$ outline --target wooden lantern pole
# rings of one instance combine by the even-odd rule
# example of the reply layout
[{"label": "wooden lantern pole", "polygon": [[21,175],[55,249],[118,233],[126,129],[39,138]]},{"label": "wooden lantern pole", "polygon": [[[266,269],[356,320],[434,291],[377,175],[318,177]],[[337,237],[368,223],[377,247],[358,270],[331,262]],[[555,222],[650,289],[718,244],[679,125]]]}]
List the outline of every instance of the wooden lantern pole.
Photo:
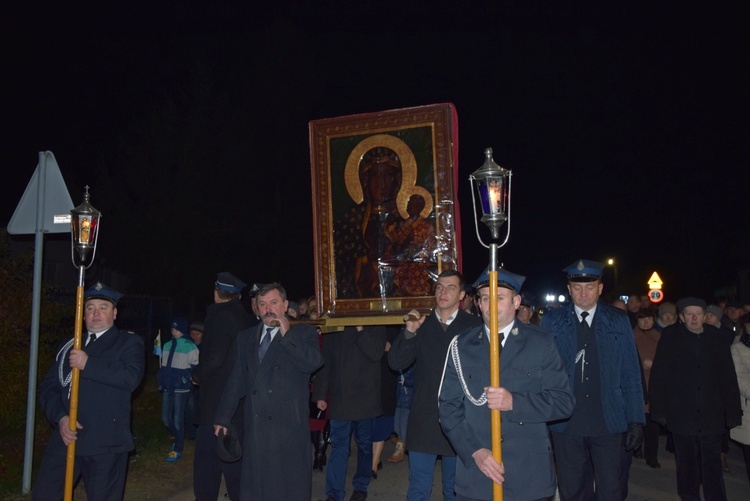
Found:
[{"label": "wooden lantern pole", "polygon": [[[83,277],[85,268],[82,265],[79,269],[79,284],[76,291],[76,310],[73,349],[81,349],[82,343],[82,332],[83,316],[84,294]],[[66,469],[64,495],[64,501],[72,501],[73,495],[75,456],[76,441],[72,441],[67,447]],[[69,419],[69,427],[72,432],[77,430],[78,401],[79,381],[79,369],[72,367],[71,376],[71,385]]]},{"label": "wooden lantern pole", "polygon": [[[489,285],[490,331],[490,387],[500,387],[500,360],[499,323],[497,307],[498,293],[497,248],[497,244],[490,244]],[[502,452],[501,443],[502,439],[501,424],[501,410],[491,410],[491,444],[493,457],[502,465]],[[503,501],[503,486],[493,482],[493,500],[498,501]]]}]

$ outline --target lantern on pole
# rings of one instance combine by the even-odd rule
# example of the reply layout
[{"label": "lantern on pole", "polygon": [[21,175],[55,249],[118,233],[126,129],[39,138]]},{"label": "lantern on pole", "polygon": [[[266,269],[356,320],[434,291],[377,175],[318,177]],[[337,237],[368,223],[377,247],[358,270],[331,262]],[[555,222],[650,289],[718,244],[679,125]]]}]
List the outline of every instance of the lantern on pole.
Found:
[{"label": "lantern on pole", "polygon": [[80,269],[85,269],[91,266],[94,260],[101,212],[94,208],[90,203],[89,187],[86,185],[85,190],[83,203],[71,210],[71,222],[72,244],[71,248],[73,264]]},{"label": "lantern on pole", "polygon": [[[81,349],[82,343],[83,308],[84,302],[84,271],[94,262],[101,212],[90,205],[89,187],[86,185],[83,203],[71,210],[71,233],[72,239],[71,250],[73,263],[79,270],[78,286],[76,292],[76,308],[73,349]],[[71,378],[69,425],[71,430],[76,431],[78,408],[79,370],[72,367]],[[66,472],[64,496],[64,501],[71,501],[73,492],[73,478],[75,459],[75,440],[67,448]]]},{"label": "lantern on pole", "polygon": [[[497,250],[508,242],[510,228],[510,215],[511,171],[503,168],[493,161],[493,150],[488,147],[485,151],[485,162],[479,169],[470,175],[476,231],[479,243],[490,250],[489,267],[490,335],[490,386],[500,387],[500,368],[499,331],[497,307],[497,289],[498,285]],[[492,452],[498,463],[502,463],[501,437],[501,414],[499,410],[491,410],[491,422]],[[491,234],[491,243],[486,244],[480,235],[479,226],[480,220],[488,226]],[[503,499],[502,486],[493,482],[493,496],[496,501]],[[500,227],[507,222],[506,233],[502,243],[497,243],[500,239]],[[481,218],[477,210],[477,204],[481,210]]]}]

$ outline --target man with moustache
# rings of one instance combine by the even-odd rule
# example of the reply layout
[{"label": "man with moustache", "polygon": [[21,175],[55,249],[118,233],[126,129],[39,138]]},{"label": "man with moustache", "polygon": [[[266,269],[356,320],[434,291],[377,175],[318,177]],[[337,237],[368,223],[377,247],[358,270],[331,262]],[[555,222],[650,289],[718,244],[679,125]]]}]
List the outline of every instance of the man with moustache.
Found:
[{"label": "man with moustache", "polygon": [[288,303],[285,289],[277,282],[261,286],[257,294],[258,310],[262,323],[238,334],[235,346],[236,357],[215,416],[214,433],[226,435],[236,410],[244,398],[244,438],[242,446],[242,478],[238,500],[243,501],[294,500],[310,499],[312,484],[312,449],[308,427],[310,375],[323,364],[316,328],[308,324],[291,325],[286,314]]},{"label": "man with moustache", "polygon": [[705,500],[727,500],[722,469],[721,452],[722,436],[726,429],[740,425],[742,421],[741,398],[731,353],[716,327],[704,323],[706,304],[701,298],[687,297],[676,302],[681,322],[663,331],[654,359],[649,382],[649,401],[652,419],[666,426],[673,436],[678,494],[682,500],[699,500],[701,483]]},{"label": "man with moustache", "polygon": [[[199,365],[193,369],[191,380],[200,387],[196,420],[198,427],[195,448],[194,473],[194,493],[197,501],[216,501],[223,474],[230,499],[239,499],[241,462],[223,462],[215,452],[216,442],[213,424],[220,398],[228,379],[229,374],[234,364],[234,345],[239,332],[252,326],[251,318],[240,301],[242,290],[246,287],[245,283],[229,272],[222,272],[217,274],[214,286],[214,303],[208,307],[204,326],[204,336],[202,340]],[[242,436],[241,406],[234,419],[239,435]]]},{"label": "man with moustache", "polygon": [[[83,478],[88,500],[122,500],[124,493],[129,452],[135,448],[130,426],[132,393],[141,381],[145,370],[144,345],[139,336],[114,326],[121,294],[99,282],[85,291],[83,347],[74,350],[72,338],[62,346],[39,388],[39,407],[54,428],[40,465],[37,479],[32,492],[32,499],[42,501],[62,499],[65,483],[67,446],[75,441],[74,483]],[[71,372],[73,367],[80,370],[78,418],[72,431],[69,423]]]},{"label": "man with moustache", "polygon": [[[573,411],[574,401],[564,367],[551,336],[536,326],[521,323],[514,317],[522,299],[519,293],[525,278],[500,268],[498,272],[497,304],[490,303],[489,276],[487,271],[477,280],[476,287],[484,323],[454,338],[450,345],[439,396],[439,415],[442,428],[458,454],[455,488],[457,501],[490,501],[493,496],[493,482],[503,485],[503,493],[509,500],[548,500],[555,492],[556,486],[552,451],[547,426],[548,421],[566,418]],[[490,313],[493,308],[497,310],[499,327],[501,387],[490,387]],[[491,450],[491,410],[501,410],[503,464],[496,462]]]},{"label": "man with moustache", "polygon": [[628,316],[622,311],[599,301],[603,288],[601,277],[604,264],[593,261],[580,259],[564,269],[567,275],[568,289],[572,302],[570,306],[550,310],[544,315],[541,326],[554,336],[556,345],[568,373],[570,384],[576,399],[575,408],[570,418],[551,424],[561,500],[582,499],[604,501],[621,500],[625,494],[621,492],[621,450],[624,446],[627,453],[636,449],[642,444],[645,416],[640,364]]}]

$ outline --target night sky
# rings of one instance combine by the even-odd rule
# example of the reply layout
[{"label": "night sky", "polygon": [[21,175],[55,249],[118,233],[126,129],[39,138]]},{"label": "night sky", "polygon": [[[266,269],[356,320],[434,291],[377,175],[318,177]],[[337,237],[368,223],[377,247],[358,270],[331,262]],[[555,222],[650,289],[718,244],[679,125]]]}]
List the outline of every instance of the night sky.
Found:
[{"label": "night sky", "polygon": [[[60,5],[45,9],[32,5],[6,7],[0,23],[3,40],[3,174],[0,220],[8,222],[36,165],[38,151],[53,151],[75,204],[81,203],[84,185],[91,185],[92,204],[103,212],[97,263],[129,275],[128,293],[173,296],[183,310],[208,303],[216,271],[229,270],[250,283],[280,280],[292,298],[313,294],[314,280],[308,124],[310,120],[447,102],[456,105],[459,125],[459,169],[465,275],[472,281],[487,264],[487,252],[475,239],[468,176],[484,162],[483,149],[493,147],[495,161],[513,172],[511,235],[499,255],[509,270],[528,276],[525,288],[536,302],[546,291],[563,291],[565,266],[577,259],[617,259],[619,292],[643,291],[654,269],[665,282],[668,300],[694,293],[710,299],[723,286],[736,284],[737,271],[750,268],[747,155],[748,109],[746,73],[748,34],[738,7],[689,10],[682,2],[652,2],[646,9],[600,2],[468,2],[373,2],[354,8],[354,2],[275,2],[276,6],[257,7],[256,2],[182,2],[130,2],[102,11]],[[604,289],[614,285],[608,270]]]}]

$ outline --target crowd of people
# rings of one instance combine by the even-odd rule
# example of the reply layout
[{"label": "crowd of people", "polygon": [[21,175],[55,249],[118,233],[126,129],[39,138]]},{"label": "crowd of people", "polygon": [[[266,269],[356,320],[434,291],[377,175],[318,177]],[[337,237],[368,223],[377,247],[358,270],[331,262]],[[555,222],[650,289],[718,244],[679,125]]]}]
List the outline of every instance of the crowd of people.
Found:
[{"label": "crowd of people", "polygon": [[[463,501],[493,500],[493,484],[501,485],[508,500],[626,500],[632,457],[642,457],[651,468],[659,468],[659,436],[668,435],[668,449],[676,457],[676,493],[683,499],[725,499],[724,477],[729,440],[740,443],[750,480],[750,304],[720,301],[713,305],[694,297],[656,304],[637,293],[608,305],[603,301],[602,264],[582,258],[564,268],[571,303],[541,312],[522,296],[525,277],[502,268],[497,271],[497,291],[491,291],[489,269],[470,285],[457,270],[445,270],[435,278],[433,310],[409,312],[402,326],[354,325],[324,335],[313,321],[319,313],[314,297],[291,301],[280,283],[248,285],[228,271],[216,275],[213,302],[200,322],[177,316],[170,324],[171,339],[161,347],[158,383],[163,394],[162,419],[172,442],[165,461],[180,461],[186,437],[195,440],[193,489],[197,501],[217,500],[223,476],[229,500],[324,500],[365,500],[381,468],[384,442],[396,444],[390,462],[408,461],[408,501],[429,500],[438,463],[443,499]],[[55,430],[47,446],[32,494],[35,501],[62,498],[67,444],[76,443],[74,480],[83,479],[89,500],[123,498],[128,453],[135,447],[130,429],[131,395],[144,375],[144,347],[140,337],[114,327],[120,294],[100,282],[85,291],[85,344],[76,348],[71,340],[62,345],[39,390],[40,407]],[[73,367],[80,371],[80,405],[77,422],[70,423],[70,384]],[[498,461],[492,451],[491,411],[501,412],[503,460]],[[500,386],[490,384],[490,337],[499,340]],[[350,487],[346,482],[352,439],[356,445],[356,467]],[[325,493],[312,493],[312,474],[325,472]],[[491,332],[491,317],[497,318],[498,332]]]}]

